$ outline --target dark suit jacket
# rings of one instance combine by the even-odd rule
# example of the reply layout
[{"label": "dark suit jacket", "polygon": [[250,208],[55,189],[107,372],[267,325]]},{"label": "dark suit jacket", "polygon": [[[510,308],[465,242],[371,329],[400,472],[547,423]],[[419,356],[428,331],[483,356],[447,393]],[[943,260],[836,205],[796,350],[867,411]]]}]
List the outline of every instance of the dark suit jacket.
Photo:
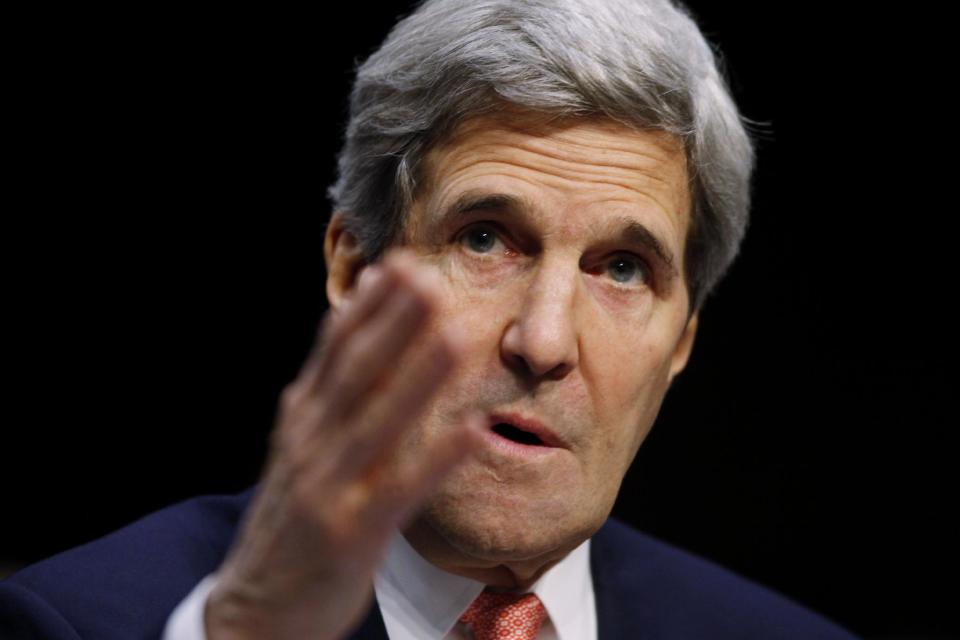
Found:
[{"label": "dark suit jacket", "polygon": [[[195,498],[167,508],[103,538],[33,565],[0,583],[0,639],[9,640],[24,638],[123,640],[160,637],[169,614],[204,576],[218,569],[234,536],[241,516],[252,496],[253,489],[238,495]],[[827,620],[774,593],[713,564],[664,543],[610,519],[592,539],[590,559],[596,598],[599,640],[640,639],[847,639],[853,637]],[[375,604],[361,627],[350,637],[356,640],[387,639],[379,609]]]}]

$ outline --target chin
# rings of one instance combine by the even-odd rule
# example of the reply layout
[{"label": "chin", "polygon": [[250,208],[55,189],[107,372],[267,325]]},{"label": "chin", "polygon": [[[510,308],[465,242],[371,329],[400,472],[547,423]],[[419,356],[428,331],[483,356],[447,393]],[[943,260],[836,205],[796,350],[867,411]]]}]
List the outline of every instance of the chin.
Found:
[{"label": "chin", "polygon": [[441,492],[428,502],[421,516],[422,523],[428,526],[454,550],[460,554],[487,563],[519,562],[571,550],[592,535],[605,519],[576,517],[569,504],[560,504],[554,500],[538,501],[525,501],[515,498],[509,501],[467,499]]}]

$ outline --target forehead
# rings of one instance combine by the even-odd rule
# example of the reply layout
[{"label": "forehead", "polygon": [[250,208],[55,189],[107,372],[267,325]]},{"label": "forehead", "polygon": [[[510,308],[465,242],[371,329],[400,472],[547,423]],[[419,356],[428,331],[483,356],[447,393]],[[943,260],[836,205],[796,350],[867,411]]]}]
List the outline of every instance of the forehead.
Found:
[{"label": "forehead", "polygon": [[[690,202],[686,159],[682,142],[675,136],[662,131],[638,130],[605,118],[562,118],[513,109],[501,113],[476,117],[463,122],[425,155],[410,225],[414,227],[433,222],[467,193],[473,196],[502,191],[530,204],[531,212],[565,212],[561,219],[574,220],[574,213],[594,208],[599,212],[633,217],[652,227],[680,252],[689,222]],[[602,223],[604,217],[590,216],[590,225]]]}]

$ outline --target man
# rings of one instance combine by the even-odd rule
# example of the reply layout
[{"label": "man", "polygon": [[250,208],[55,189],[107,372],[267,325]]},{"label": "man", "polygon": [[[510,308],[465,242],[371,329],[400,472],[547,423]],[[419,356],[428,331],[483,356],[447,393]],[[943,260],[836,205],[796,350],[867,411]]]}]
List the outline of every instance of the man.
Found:
[{"label": "man", "polygon": [[50,637],[285,638],[617,638],[846,638],[844,631],[787,600],[608,519],[625,472],[656,418],[663,396],[690,356],[702,303],[733,260],[746,227],[752,149],[706,43],[690,18],[665,0],[491,0],[473,3],[433,0],[397,25],[384,44],[358,71],[324,247],[330,312],[301,371],[284,392],[262,483],[241,497],[198,499],[160,512],[114,535],[26,570],[0,588],[0,618],[12,633]]}]

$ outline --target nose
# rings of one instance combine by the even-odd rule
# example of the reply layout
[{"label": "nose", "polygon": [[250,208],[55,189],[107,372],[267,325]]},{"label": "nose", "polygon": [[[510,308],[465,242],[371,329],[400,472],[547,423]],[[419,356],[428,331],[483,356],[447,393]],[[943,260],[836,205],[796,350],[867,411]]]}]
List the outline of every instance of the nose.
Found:
[{"label": "nose", "polygon": [[580,348],[574,307],[579,277],[579,267],[565,268],[561,265],[544,265],[539,268],[526,288],[516,301],[516,311],[507,326],[501,340],[501,357],[509,367],[525,378],[536,380],[547,379],[561,380],[578,365]]}]

